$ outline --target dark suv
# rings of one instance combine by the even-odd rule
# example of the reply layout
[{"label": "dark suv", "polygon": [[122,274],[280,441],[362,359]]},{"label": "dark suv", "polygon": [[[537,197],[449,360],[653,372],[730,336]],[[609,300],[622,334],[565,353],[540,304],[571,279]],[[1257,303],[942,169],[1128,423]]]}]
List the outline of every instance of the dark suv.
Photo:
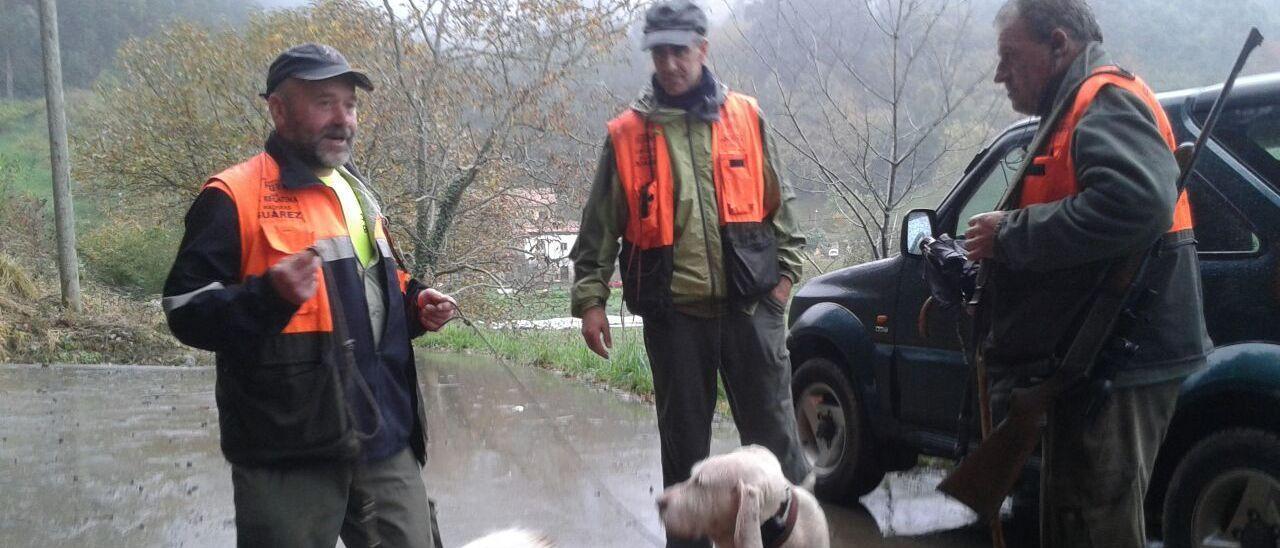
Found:
[{"label": "dark suv", "polygon": [[[1280,520],[1280,73],[1240,79],[1188,185],[1200,258],[1207,325],[1215,346],[1206,369],[1186,379],[1169,432],[1159,454],[1146,502],[1149,521],[1168,546],[1240,546],[1242,536],[1276,534]],[[929,293],[922,277],[922,258],[906,244],[920,225],[904,221],[899,256],[836,271],[813,279],[797,292],[791,309],[789,345],[794,367],[793,388],[802,441],[818,475],[816,491],[825,500],[850,502],[876,487],[886,471],[911,468],[921,455],[953,458],[967,372],[957,335],[956,312],[920,311]],[[993,209],[1023,160],[1038,121],[1031,119],[1010,126],[972,160],[959,182],[937,208],[925,230],[963,236],[967,218]],[[1160,94],[1180,142],[1193,141],[1221,87]]]}]

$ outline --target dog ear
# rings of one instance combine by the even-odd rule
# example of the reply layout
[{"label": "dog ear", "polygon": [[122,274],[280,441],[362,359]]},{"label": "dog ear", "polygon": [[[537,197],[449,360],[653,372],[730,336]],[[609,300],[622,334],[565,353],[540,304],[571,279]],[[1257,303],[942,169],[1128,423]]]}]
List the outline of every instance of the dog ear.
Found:
[{"label": "dog ear", "polygon": [[763,548],[763,542],[760,529],[761,521],[759,517],[760,513],[761,495],[759,490],[754,486],[745,484],[742,480],[738,480],[735,490],[738,496],[738,509],[735,522],[734,543],[739,548]]}]

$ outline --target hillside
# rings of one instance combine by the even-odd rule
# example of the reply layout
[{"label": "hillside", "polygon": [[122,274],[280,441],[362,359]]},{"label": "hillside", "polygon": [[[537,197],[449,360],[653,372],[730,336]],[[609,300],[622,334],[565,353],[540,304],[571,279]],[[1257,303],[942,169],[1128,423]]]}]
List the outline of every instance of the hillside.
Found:
[{"label": "hillside", "polygon": [[[0,362],[33,363],[104,363],[184,364],[209,362],[209,355],[182,346],[168,334],[157,299],[145,300],[100,280],[94,271],[109,265],[88,260],[94,253],[82,254],[81,280],[85,311],[77,316],[64,313],[59,305],[60,291],[56,264],[52,252],[54,245],[48,153],[43,104],[37,101],[0,101],[0,234],[5,235],[0,240]],[[92,234],[92,219],[79,223]]]}]

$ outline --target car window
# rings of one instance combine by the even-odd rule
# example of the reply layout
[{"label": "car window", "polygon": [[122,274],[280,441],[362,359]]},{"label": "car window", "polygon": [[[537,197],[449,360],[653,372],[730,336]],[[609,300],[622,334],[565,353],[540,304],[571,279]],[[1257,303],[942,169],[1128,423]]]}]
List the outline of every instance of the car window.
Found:
[{"label": "car window", "polygon": [[1262,104],[1224,109],[1213,134],[1214,140],[1222,144],[1238,159],[1244,163],[1254,172],[1273,186],[1280,187],[1280,104]]},{"label": "car window", "polygon": [[1198,252],[1208,258],[1221,258],[1230,254],[1253,254],[1261,250],[1261,242],[1241,216],[1220,194],[1201,181],[1197,180],[1187,188],[1192,213]]},{"label": "car window", "polygon": [[977,214],[993,211],[1007,190],[1013,183],[1019,169],[1026,156],[1025,143],[1009,148],[999,162],[988,168],[989,172],[985,175],[979,187],[969,196],[968,200],[961,209],[952,232],[953,237],[961,238],[968,227],[968,219]]}]

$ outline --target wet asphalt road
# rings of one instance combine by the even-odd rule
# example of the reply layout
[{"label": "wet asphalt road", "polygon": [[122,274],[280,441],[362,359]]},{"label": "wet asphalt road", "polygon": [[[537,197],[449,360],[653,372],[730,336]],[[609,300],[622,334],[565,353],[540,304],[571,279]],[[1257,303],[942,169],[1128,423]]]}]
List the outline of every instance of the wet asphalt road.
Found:
[{"label": "wet asphalt road", "polygon": [[[0,546],[229,546],[235,544],[229,467],[218,453],[212,369],[117,366],[73,367],[0,366]],[[586,386],[536,369],[516,368],[516,374],[547,413],[542,415],[504,368],[490,358],[428,353],[420,363],[431,438],[425,481],[436,502],[445,546],[454,546],[492,530],[516,525],[546,531],[564,547],[647,547],[662,537],[653,500],[662,487],[653,406],[619,394]],[[912,532],[928,522],[964,521],[957,508],[934,499],[931,491],[938,478],[926,471],[893,475],[856,508],[826,507],[835,546],[903,547],[932,546],[950,548],[989,546],[988,537],[972,528],[925,536],[882,538],[876,519],[899,532]],[[736,432],[728,421],[716,422],[712,452],[725,452],[737,445]]]}]

